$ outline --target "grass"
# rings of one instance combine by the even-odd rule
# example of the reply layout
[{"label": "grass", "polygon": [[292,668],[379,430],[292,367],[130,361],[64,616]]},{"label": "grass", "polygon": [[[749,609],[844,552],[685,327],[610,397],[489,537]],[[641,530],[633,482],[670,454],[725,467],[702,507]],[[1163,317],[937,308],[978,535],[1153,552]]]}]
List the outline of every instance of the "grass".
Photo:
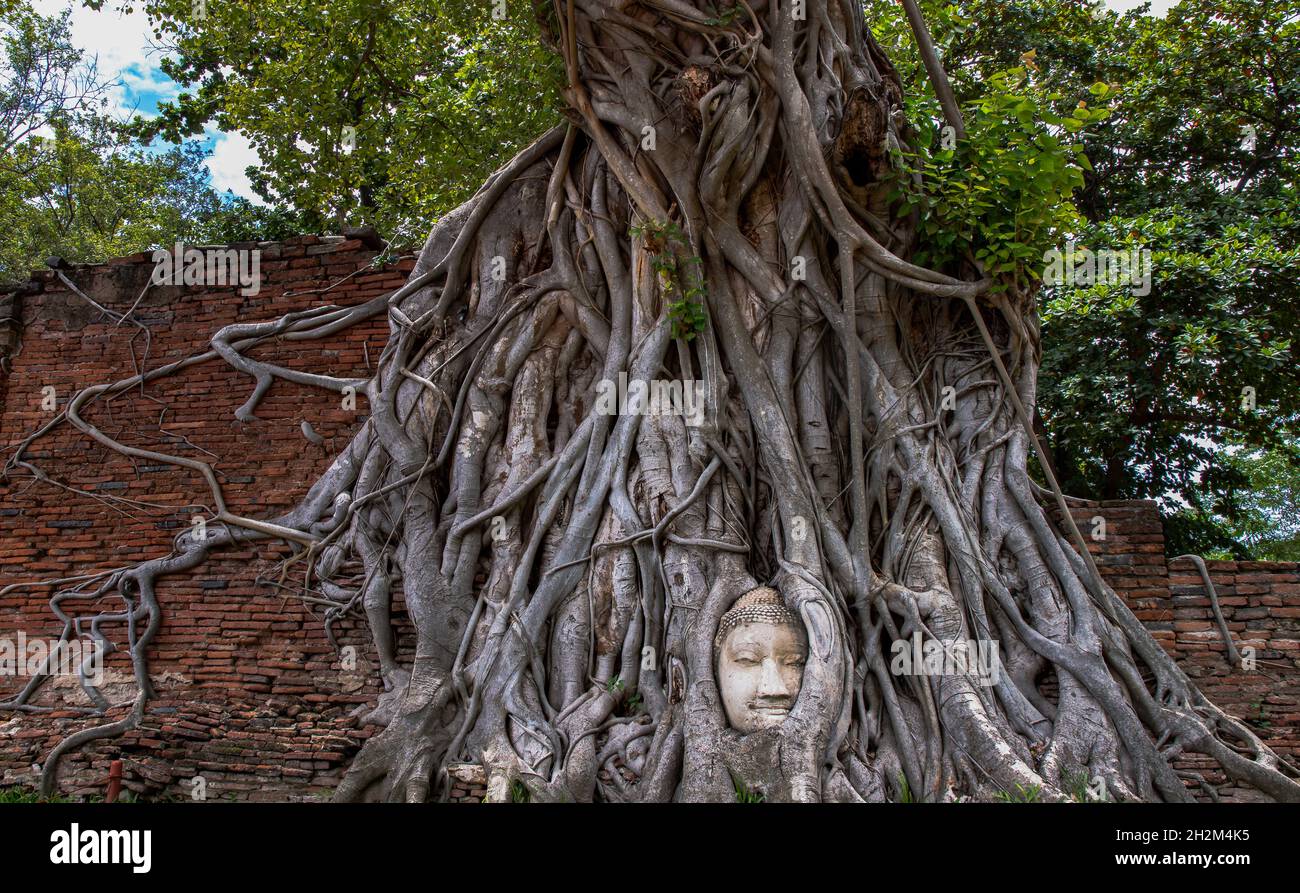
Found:
[{"label": "grass", "polygon": [[1087,771],[1068,772],[1063,779],[1063,787],[1074,802],[1089,802],[1089,784],[1090,780]]},{"label": "grass", "polygon": [[1027,788],[1017,783],[1015,792],[999,791],[995,796],[998,801],[1012,803],[1030,803],[1039,802],[1041,794],[1041,786],[1033,785]]},{"label": "grass", "polygon": [[765,802],[765,796],[761,791],[749,787],[740,779],[736,777],[734,773],[730,773],[732,779],[735,792],[735,798],[737,803],[761,803]]},{"label": "grass", "polygon": [[905,803],[914,803],[916,802],[904,773],[900,771],[898,774],[899,790],[899,800],[896,802]]},{"label": "grass", "polygon": [[35,803],[47,802],[60,803],[79,802],[57,794],[47,800],[40,797],[39,793],[34,789],[25,788],[17,786],[0,787],[0,804]]}]

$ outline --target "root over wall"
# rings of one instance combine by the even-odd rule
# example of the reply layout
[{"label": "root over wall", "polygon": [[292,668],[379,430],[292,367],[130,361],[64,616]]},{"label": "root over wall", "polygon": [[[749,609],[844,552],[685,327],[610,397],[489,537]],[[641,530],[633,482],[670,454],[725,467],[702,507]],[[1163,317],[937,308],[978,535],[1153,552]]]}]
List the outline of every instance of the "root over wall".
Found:
[{"label": "root over wall", "polygon": [[[274,569],[289,553],[283,543],[269,542],[217,554],[195,571],[166,579],[159,592],[164,617],[148,661],[157,695],[138,729],[67,757],[59,779],[64,794],[101,794],[112,758],[124,759],[127,788],[153,796],[191,797],[196,776],[203,778],[208,799],[273,800],[323,799],[333,791],[349,761],[378,727],[364,722],[379,693],[378,662],[362,617],[344,617],[325,628],[322,606],[304,600],[300,590],[280,588]],[[1,295],[0,444],[12,445],[44,422],[44,388],[53,387],[60,405],[86,384],[128,377],[147,352],[150,366],[202,350],[214,330],[234,322],[264,320],[323,303],[350,306],[401,287],[410,273],[411,260],[371,267],[374,251],[360,242],[309,237],[261,246],[262,289],[248,298],[233,288],[153,287],[135,313],[151,331],[117,325],[47,270]],[[1232,667],[1196,566],[1166,558],[1160,521],[1151,502],[1077,504],[1075,518],[1086,532],[1097,515],[1106,518],[1106,539],[1091,543],[1106,580],[1212,702],[1246,721],[1277,754],[1293,758],[1300,749],[1300,565],[1279,563],[1211,562],[1209,568],[1234,645],[1255,661],[1253,672]],[[0,639],[54,637],[61,626],[49,608],[50,589],[18,589],[12,584],[135,564],[163,553],[199,507],[184,504],[199,488],[178,468],[134,462],[64,427],[30,449],[51,479],[0,481]],[[366,402],[345,410],[337,395],[275,382],[252,422],[237,422],[234,411],[247,399],[247,378],[225,364],[208,364],[202,371],[118,396],[103,415],[106,430],[144,448],[208,457],[218,467],[232,512],[261,517],[280,515],[299,500],[365,420]],[[100,719],[71,708],[91,706],[72,679],[59,680],[34,699],[35,711],[0,714],[0,785],[35,785],[38,766],[58,740],[90,723],[107,722],[131,710],[131,662],[120,654],[109,656],[104,693],[116,706]],[[265,353],[283,366],[367,378],[388,334],[379,318],[313,344],[308,355],[287,342]],[[86,297],[119,314],[132,308],[154,266],[147,255],[64,271]],[[1180,764],[1203,773],[1224,800],[1247,799],[1250,793],[1229,783],[1211,761],[1185,756]],[[452,799],[481,798],[483,780],[473,767],[454,767]],[[399,661],[409,662],[414,642],[399,594],[395,606]],[[22,689],[26,677],[0,676],[0,702]],[[308,440],[303,422],[322,443]]]}]

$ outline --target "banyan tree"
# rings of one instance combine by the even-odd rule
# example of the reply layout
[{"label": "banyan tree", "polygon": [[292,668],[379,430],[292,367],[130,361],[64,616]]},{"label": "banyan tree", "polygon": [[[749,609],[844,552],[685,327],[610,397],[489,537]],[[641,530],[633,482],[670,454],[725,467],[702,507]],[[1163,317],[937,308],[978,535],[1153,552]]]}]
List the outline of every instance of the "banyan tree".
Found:
[{"label": "banyan tree", "polygon": [[[973,256],[927,264],[919,219],[898,196],[899,180],[925,176],[898,160],[920,151],[920,127],[905,115],[903,83],[869,26],[875,4],[848,0],[562,0],[534,7],[546,40],[564,60],[566,120],[503,165],[470,200],[435,224],[404,288],[356,307],[324,307],[221,329],[207,354],[78,393],[59,420],[126,454],[193,469],[217,501],[204,538],[185,532],[171,553],[98,582],[124,606],[102,629],[133,658],[140,690],[130,717],[69,736],[45,764],[47,789],[65,750],[133,727],[147,706],[149,644],[166,609],[165,577],[202,571],[206,557],[230,545],[275,537],[295,546],[290,569],[343,614],[365,616],[385,689],[367,720],[384,726],[355,756],[335,799],[440,800],[448,791],[447,765],[471,760],[486,767],[489,799],[608,801],[989,799],[1026,794],[1065,800],[1081,785],[1117,800],[1190,800],[1189,780],[1173,763],[1181,753],[1208,754],[1228,774],[1277,799],[1300,799],[1295,773],[1245,726],[1208,702],[1099,575],[1032,431],[1041,344],[1035,278],[988,272]],[[229,513],[207,463],[127,446],[94,426],[97,400],[204,362],[227,362],[251,377],[248,415],[274,380],[365,395],[370,416],[292,511],[274,519]],[[390,335],[369,380],[347,380],[284,368],[258,358],[258,345],[278,337],[306,345],[382,314]],[[964,138],[962,116],[917,9],[908,0],[913,35],[952,136]],[[414,658],[399,661],[394,602],[409,614]]]}]

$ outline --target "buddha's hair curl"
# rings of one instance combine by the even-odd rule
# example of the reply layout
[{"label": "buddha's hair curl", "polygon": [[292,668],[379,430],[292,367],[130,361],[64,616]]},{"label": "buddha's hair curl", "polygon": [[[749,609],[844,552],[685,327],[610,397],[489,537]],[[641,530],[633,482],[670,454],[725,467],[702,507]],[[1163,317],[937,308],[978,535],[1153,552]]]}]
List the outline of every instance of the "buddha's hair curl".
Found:
[{"label": "buddha's hair curl", "polygon": [[714,642],[715,659],[727,634],[738,625],[750,623],[762,623],[774,625],[791,625],[803,635],[803,629],[798,617],[787,608],[779,592],[769,587],[758,587],[743,594],[720,620]]}]

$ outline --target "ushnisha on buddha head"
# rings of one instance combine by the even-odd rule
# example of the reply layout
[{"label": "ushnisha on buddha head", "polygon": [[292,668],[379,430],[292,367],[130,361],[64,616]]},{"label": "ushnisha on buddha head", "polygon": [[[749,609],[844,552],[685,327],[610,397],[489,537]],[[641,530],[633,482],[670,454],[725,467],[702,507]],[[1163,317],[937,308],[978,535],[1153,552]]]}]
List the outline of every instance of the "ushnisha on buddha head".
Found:
[{"label": "ushnisha on buddha head", "polygon": [[807,641],[802,622],[788,609],[777,591],[767,587],[758,587],[744,594],[721,618],[714,642],[714,652],[720,693],[728,723],[739,732],[750,733],[779,725],[790,712],[799,694],[807,651]]}]

